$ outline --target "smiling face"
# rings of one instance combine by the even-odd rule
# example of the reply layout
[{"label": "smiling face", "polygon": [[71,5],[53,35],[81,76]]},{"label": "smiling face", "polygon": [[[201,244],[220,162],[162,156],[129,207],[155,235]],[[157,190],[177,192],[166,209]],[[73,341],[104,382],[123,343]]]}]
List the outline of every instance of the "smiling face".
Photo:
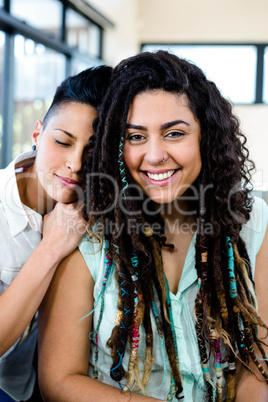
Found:
[{"label": "smiling face", "polygon": [[188,99],[186,95],[178,95],[161,90],[139,93],[131,105],[128,117],[128,129],[126,135],[124,149],[124,158],[128,171],[134,182],[140,186],[145,194],[157,203],[170,203],[182,195],[197,178],[201,169],[200,141],[201,135],[200,125],[188,106]]},{"label": "smiling face", "polygon": [[75,201],[82,192],[80,186],[83,182],[82,163],[89,146],[89,139],[93,133],[92,124],[93,120],[97,117],[97,111],[91,106],[79,103],[69,102],[61,106],[56,112],[52,114],[45,127],[43,128],[42,123],[38,121],[35,131],[32,136],[32,141],[36,146],[37,152],[36,159],[31,171],[36,174],[37,180],[34,180],[36,193],[35,209],[39,210],[42,203],[46,212],[58,201],[69,203]]}]

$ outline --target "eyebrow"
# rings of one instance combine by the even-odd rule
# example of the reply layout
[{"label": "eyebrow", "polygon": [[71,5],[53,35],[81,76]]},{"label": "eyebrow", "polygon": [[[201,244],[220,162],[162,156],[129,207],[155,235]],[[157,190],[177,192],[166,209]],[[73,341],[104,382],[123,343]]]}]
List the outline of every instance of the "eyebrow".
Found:
[{"label": "eyebrow", "polygon": [[[169,128],[177,124],[184,124],[188,126],[190,125],[190,124],[182,120],[173,120],[175,121],[168,122],[161,125],[160,128],[161,130]],[[127,128],[135,129],[139,130],[148,131],[148,129],[144,126],[132,124],[127,124]]]},{"label": "eyebrow", "polygon": [[76,137],[67,131],[59,128],[56,128],[54,129],[60,131],[64,133],[71,138],[75,140],[76,138]]}]

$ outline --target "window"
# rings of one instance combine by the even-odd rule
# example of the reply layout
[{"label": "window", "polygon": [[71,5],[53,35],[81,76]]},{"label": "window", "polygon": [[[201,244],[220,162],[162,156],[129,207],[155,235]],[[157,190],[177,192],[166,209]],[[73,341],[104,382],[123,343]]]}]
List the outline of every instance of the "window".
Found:
[{"label": "window", "polygon": [[263,84],[264,102],[267,103],[268,103],[268,46],[266,46],[264,52],[264,80]]},{"label": "window", "polygon": [[24,21],[28,24],[56,38],[60,38],[61,32],[62,3],[57,0],[11,0],[11,13],[17,18]]},{"label": "window", "polygon": [[20,35],[15,35],[15,47],[14,92],[14,97],[13,134],[12,158],[25,151],[31,149],[31,140],[30,135],[33,130],[38,119],[42,120],[51,102],[56,88],[65,78],[65,57],[58,53]]},{"label": "window", "polygon": [[67,42],[69,46],[76,47],[81,53],[88,54],[94,57],[100,57],[100,51],[101,29],[96,25],[91,22],[71,9],[68,9],[66,13]]},{"label": "window", "polygon": [[75,2],[71,0],[0,0],[0,25],[4,32],[0,32],[0,168],[4,167],[18,154],[30,148],[30,136],[38,119],[42,120],[55,92],[57,86],[67,76],[75,74],[88,67],[101,64],[102,36],[103,28],[114,25],[110,21],[90,5],[83,1]]},{"label": "window", "polygon": [[99,64],[99,62],[98,62],[92,58],[91,62],[90,63],[83,58],[75,57],[74,57],[71,62],[70,71],[70,75],[74,75],[90,67],[91,66],[98,66]]},{"label": "window", "polygon": [[205,73],[208,79],[214,81],[224,97],[230,100],[234,103],[251,104],[256,102],[257,92],[256,83],[257,85],[257,79],[258,47],[255,45],[178,45],[160,45],[149,44],[141,46],[143,51],[155,51],[160,49],[167,50],[198,65]]}]

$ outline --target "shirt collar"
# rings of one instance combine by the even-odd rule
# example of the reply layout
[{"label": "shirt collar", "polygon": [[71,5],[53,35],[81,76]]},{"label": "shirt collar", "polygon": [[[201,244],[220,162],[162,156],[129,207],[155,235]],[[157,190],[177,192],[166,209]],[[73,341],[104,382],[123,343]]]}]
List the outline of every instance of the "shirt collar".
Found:
[{"label": "shirt collar", "polygon": [[[27,159],[32,158],[36,156],[36,152],[30,151],[20,155],[14,160],[4,169],[0,171],[0,199],[2,204],[3,204],[9,227],[11,236],[13,237],[24,230],[29,222],[27,215],[20,199],[17,184],[15,170],[15,165]],[[36,214],[38,213],[32,211]]]}]

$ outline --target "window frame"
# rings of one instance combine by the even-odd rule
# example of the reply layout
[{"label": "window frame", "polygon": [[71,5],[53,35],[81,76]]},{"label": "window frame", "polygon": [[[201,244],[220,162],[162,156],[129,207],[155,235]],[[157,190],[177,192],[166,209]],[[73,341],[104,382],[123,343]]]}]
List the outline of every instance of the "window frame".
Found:
[{"label": "window frame", "polygon": [[[194,46],[199,47],[216,46],[220,47],[221,46],[229,46],[233,47],[240,46],[251,46],[256,47],[257,53],[256,69],[255,84],[256,82],[255,91],[255,98],[253,103],[247,103],[247,105],[260,104],[268,104],[264,100],[264,53],[265,49],[268,45],[268,43],[261,43],[251,42],[243,43],[235,42],[237,43],[219,42],[208,42],[204,43],[192,42],[187,43],[183,42],[184,43],[176,42],[142,42],[140,48],[141,52],[144,51],[144,46],[157,46],[161,47],[172,46]],[[234,104],[243,104],[243,102],[239,103]]]},{"label": "window frame", "polygon": [[[65,78],[71,74],[71,62],[78,59],[86,65],[91,66],[103,64],[102,56],[103,44],[103,34],[104,28],[114,26],[114,24],[92,7],[81,0],[57,0],[62,4],[61,27],[61,32],[60,39],[55,38],[45,33],[13,16],[10,12],[12,0],[4,0],[4,5],[0,7],[0,30],[4,32],[6,37],[4,59],[4,70],[3,74],[5,78],[1,96],[5,101],[2,108],[3,116],[3,128],[2,145],[0,159],[0,168],[4,167],[12,160],[12,147],[13,139],[12,122],[14,107],[13,103],[14,101],[13,75],[14,67],[14,38],[16,34],[20,35],[64,55],[66,59]],[[100,30],[99,46],[98,53],[96,57],[81,53],[78,49],[68,46],[66,42],[66,12],[68,8],[72,8],[76,12],[84,17],[91,23],[97,26]]]}]

